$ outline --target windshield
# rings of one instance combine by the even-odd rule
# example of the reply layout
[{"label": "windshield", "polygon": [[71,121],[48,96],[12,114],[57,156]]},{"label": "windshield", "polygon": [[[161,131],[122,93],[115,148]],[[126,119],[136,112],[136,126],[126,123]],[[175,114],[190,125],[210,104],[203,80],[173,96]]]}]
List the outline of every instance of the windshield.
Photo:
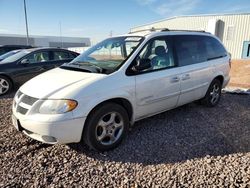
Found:
[{"label": "windshield", "polygon": [[16,61],[26,55],[30,53],[30,51],[26,50],[21,50],[21,51],[17,53],[2,60],[1,63],[13,62]]},{"label": "windshield", "polygon": [[133,36],[126,37],[128,36],[125,37],[120,37],[110,38],[103,41],[92,47],[82,54],[66,65],[64,64],[61,68],[69,67],[73,68],[72,67],[80,69],[87,69],[88,72],[93,72],[104,73],[108,74],[113,72],[123,64],[128,57],[138,46],[142,41],[144,39],[141,37]]},{"label": "windshield", "polygon": [[15,54],[19,52],[19,50],[15,50],[8,52],[0,56],[0,60],[2,60]]}]

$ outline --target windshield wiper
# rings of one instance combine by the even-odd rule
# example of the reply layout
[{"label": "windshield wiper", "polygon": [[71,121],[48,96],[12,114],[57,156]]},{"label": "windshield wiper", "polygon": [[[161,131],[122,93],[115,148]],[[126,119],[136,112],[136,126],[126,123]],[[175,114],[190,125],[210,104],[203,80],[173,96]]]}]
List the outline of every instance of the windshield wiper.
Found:
[{"label": "windshield wiper", "polygon": [[84,70],[88,72],[97,73],[102,73],[103,71],[103,69],[102,68],[87,62],[77,62],[79,61],[71,63],[64,64],[60,67],[65,68],[75,69]]},{"label": "windshield wiper", "polygon": [[103,72],[103,68],[100,67],[96,65],[89,62],[84,62],[86,61],[80,62],[82,61],[78,61],[71,63],[71,64],[79,66],[83,67],[81,66],[88,66],[93,67],[98,70],[99,73],[102,73]]}]

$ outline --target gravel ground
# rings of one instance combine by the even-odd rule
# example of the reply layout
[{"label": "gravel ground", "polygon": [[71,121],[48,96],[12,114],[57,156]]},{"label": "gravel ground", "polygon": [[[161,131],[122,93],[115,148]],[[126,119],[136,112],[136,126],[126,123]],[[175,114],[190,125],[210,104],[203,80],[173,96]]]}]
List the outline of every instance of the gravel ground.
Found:
[{"label": "gravel ground", "polygon": [[89,187],[204,187],[250,187],[250,96],[223,94],[220,104],[214,108],[207,108],[193,103],[141,121],[136,123],[123,143],[115,150],[103,153],[91,151],[76,144],[66,145],[48,145],[37,142],[16,131],[11,124],[11,111],[12,95],[0,98],[0,127],[1,131],[0,144],[0,187],[70,187],[74,186]]}]

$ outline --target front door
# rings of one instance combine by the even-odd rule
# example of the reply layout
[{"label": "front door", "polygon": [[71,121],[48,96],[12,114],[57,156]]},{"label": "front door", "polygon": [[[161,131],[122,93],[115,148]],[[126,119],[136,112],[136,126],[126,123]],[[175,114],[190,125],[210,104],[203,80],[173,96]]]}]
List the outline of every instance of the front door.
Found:
[{"label": "front door", "polygon": [[[49,51],[40,51],[36,52],[33,52],[25,57],[18,63],[17,67],[18,67],[15,72],[15,80],[18,80],[18,84],[22,84],[34,77],[46,71],[47,69],[46,67],[48,63],[50,60],[49,56]],[[23,64],[20,62],[24,59],[26,59],[26,63],[24,64]]]},{"label": "front door", "polygon": [[144,70],[140,72],[135,76],[136,82],[136,109],[135,113],[136,119],[138,119],[164,111],[175,107],[177,103],[180,92],[180,79],[179,74],[180,70],[177,66],[173,56],[172,39],[169,37],[161,37],[159,38],[151,39],[145,46],[144,48],[138,56],[137,59],[150,59],[151,64],[151,68]]}]

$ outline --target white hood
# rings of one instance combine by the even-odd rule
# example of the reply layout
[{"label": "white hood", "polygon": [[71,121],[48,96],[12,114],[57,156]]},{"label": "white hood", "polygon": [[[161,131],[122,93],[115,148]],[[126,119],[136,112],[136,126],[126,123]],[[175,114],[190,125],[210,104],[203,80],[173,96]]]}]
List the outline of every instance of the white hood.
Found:
[{"label": "white hood", "polygon": [[20,89],[21,92],[30,96],[37,98],[45,98],[67,87],[79,82],[83,82],[84,85],[88,83],[90,83],[106,75],[101,74],[89,73],[84,72],[67,70],[66,70],[59,68],[55,68],[57,69],[54,69],[39,75],[30,80],[23,85]]}]

